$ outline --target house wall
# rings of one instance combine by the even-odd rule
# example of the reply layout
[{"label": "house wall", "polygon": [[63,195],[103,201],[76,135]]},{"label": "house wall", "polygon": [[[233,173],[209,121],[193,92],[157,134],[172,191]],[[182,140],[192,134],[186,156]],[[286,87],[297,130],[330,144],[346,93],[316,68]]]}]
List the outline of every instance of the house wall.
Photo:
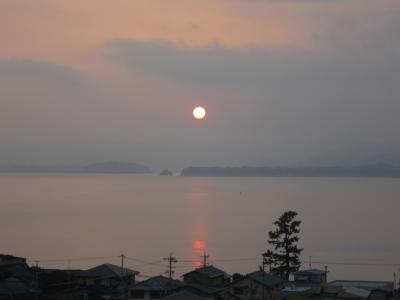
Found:
[{"label": "house wall", "polygon": [[[243,300],[262,300],[262,285],[248,278],[246,278],[231,284],[227,289],[234,295],[238,297]],[[269,289],[265,287],[264,288],[264,298],[267,299],[271,299],[271,293]]]},{"label": "house wall", "polygon": [[312,295],[311,291],[299,292],[291,292],[285,291],[275,290],[273,291],[272,292],[272,299],[275,300],[307,300],[312,298]]},{"label": "house wall", "polygon": [[325,274],[321,275],[311,274],[305,274],[297,275],[295,274],[294,278],[295,282],[306,283],[325,283],[326,281],[326,276]]}]

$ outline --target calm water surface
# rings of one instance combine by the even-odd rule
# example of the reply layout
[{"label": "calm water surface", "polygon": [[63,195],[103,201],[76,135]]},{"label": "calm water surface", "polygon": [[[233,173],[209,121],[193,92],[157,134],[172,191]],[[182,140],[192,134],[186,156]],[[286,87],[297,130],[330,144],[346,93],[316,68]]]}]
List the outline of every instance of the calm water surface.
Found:
[{"label": "calm water surface", "polygon": [[[400,202],[400,179],[268,178],[205,178],[163,177],[152,175],[53,174],[0,174],[0,253],[9,253],[29,258],[32,262],[38,259],[43,267],[86,268],[108,261],[119,265],[120,260],[117,256],[123,253],[131,259],[126,259],[126,265],[134,268],[146,275],[161,274],[165,269],[162,259],[172,252],[182,261],[177,264],[177,276],[197,265],[204,248],[210,255],[210,262],[229,272],[248,272],[256,270],[260,263],[259,257],[267,245],[267,231],[273,228],[271,223],[283,212],[289,209],[298,211],[302,221],[301,246],[305,249],[303,253],[304,267],[308,267],[310,256],[313,268],[328,265],[330,279],[345,278],[392,280],[394,272],[400,268],[400,224],[399,220]],[[353,264],[370,264],[365,266]]]}]

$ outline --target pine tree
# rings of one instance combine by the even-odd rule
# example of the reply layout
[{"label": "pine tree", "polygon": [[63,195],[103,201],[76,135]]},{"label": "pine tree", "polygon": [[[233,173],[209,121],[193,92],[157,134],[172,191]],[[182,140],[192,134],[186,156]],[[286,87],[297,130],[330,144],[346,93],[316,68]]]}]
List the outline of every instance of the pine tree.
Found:
[{"label": "pine tree", "polygon": [[273,250],[267,250],[267,252],[263,254],[264,259],[264,263],[270,265],[270,272],[284,278],[289,279],[290,274],[299,270],[301,265],[299,256],[304,249],[298,248],[297,244],[299,240],[298,234],[300,231],[299,227],[301,223],[301,221],[295,219],[298,214],[294,211],[287,211],[281,215],[281,217],[273,223],[277,228],[273,231],[268,231],[269,238],[268,243],[272,246]]}]

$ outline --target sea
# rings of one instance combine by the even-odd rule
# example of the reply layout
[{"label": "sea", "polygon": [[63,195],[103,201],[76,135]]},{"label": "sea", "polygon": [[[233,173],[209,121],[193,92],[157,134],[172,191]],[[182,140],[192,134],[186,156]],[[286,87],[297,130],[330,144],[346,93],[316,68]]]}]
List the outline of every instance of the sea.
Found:
[{"label": "sea", "polygon": [[295,210],[301,222],[299,246],[304,249],[301,256],[303,269],[328,267],[328,280],[345,279],[372,280],[393,280],[394,274],[400,267],[400,179],[380,178],[280,178],[240,177],[192,177],[120,174],[100,174],[2,173],[0,177],[0,253],[26,257],[30,265],[38,264],[41,268],[86,269],[104,263],[112,263],[139,271],[142,278],[162,274],[167,270],[165,258],[171,255],[179,261],[174,264],[175,278],[205,263],[211,264],[231,274],[240,273],[245,274],[259,269],[261,265],[261,256],[268,248],[268,231],[274,229],[274,221],[286,210]]}]

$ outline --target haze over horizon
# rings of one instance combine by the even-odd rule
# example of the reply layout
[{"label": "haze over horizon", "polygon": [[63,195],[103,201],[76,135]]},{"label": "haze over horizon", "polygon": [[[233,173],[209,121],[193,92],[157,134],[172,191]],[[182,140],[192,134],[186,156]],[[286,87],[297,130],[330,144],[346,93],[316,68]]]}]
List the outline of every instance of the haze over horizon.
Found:
[{"label": "haze over horizon", "polygon": [[[354,163],[367,161],[371,157],[385,157],[399,162],[400,144],[398,137],[400,102],[400,2],[396,0],[270,0],[162,1],[90,0],[82,2],[39,0],[35,1],[5,0],[0,3],[0,138],[0,164],[79,165],[101,161],[130,161],[147,165],[155,169],[171,168],[177,170],[190,165],[242,165],[260,162],[275,164],[338,162]],[[199,103],[209,109],[205,121],[194,121],[190,112]]]}]

